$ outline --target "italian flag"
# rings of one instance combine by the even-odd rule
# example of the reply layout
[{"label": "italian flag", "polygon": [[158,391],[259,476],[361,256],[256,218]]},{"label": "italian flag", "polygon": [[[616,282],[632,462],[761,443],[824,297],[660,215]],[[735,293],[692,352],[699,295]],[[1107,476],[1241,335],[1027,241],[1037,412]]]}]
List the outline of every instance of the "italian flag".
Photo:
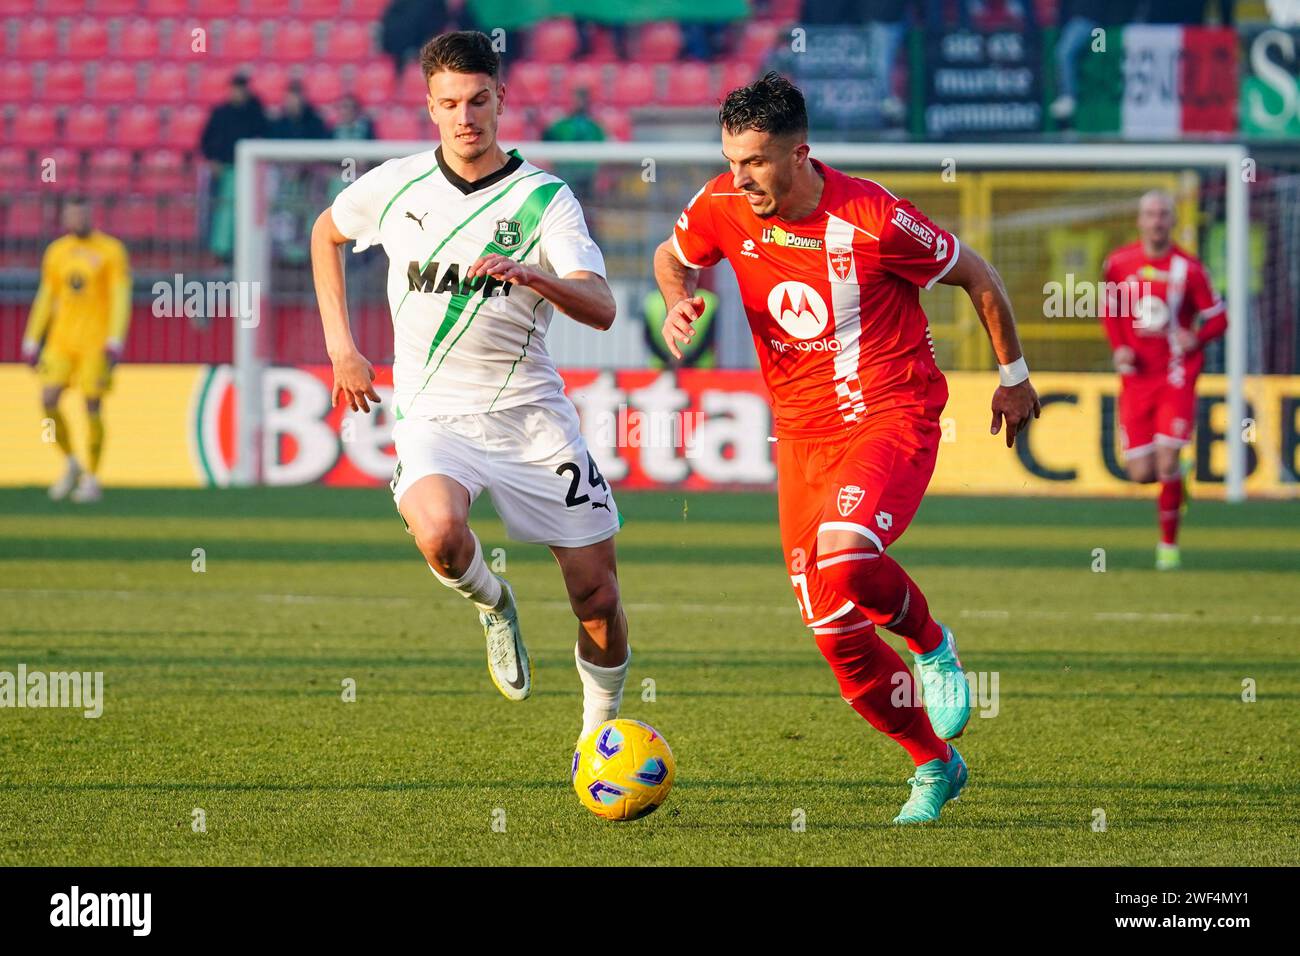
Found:
[{"label": "italian flag", "polygon": [[1078,101],[1074,128],[1085,133],[1119,134],[1134,139],[1175,138],[1187,133],[1231,133],[1237,130],[1237,38],[1230,28],[1142,24],[1104,28],[1104,38],[1093,37],[1078,55]]}]

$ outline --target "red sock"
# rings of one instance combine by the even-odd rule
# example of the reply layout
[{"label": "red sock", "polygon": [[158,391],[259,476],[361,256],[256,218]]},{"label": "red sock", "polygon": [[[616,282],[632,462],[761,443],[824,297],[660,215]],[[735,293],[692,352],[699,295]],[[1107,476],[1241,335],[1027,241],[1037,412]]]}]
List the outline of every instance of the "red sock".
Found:
[{"label": "red sock", "polygon": [[926,598],[919,588],[896,561],[871,549],[851,549],[819,555],[817,565],[819,572],[835,590],[845,598],[852,601],[875,623],[904,638],[912,653],[923,654],[936,649],[943,641],[942,630],[930,615]]},{"label": "red sock", "polygon": [[874,627],[868,626],[852,633],[816,635],[817,644],[836,676],[844,699],[871,725],[903,746],[917,766],[933,759],[948,760],[948,745],[935,735],[927,714],[916,698],[912,675],[896,652],[875,633]]},{"label": "red sock", "polygon": [[1161,542],[1168,545],[1176,544],[1183,493],[1183,487],[1181,477],[1161,481],[1158,499],[1158,515],[1161,534]]}]

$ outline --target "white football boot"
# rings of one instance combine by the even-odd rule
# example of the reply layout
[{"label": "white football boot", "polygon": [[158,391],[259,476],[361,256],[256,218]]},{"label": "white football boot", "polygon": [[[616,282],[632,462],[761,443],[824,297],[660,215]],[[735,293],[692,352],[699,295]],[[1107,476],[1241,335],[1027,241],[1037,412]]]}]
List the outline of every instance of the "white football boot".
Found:
[{"label": "white football boot", "polygon": [[502,587],[503,602],[499,609],[480,613],[479,617],[486,637],[489,674],[497,689],[509,700],[518,701],[526,699],[531,694],[531,660],[521,636],[514,596],[509,584],[500,578]]},{"label": "white football boot", "polygon": [[82,473],[81,469],[76,459],[69,457],[67,461],[67,465],[63,474],[57,482],[48,489],[48,494],[51,500],[60,501],[64,499],[77,487],[78,481]]},{"label": "white football boot", "polygon": [[94,503],[100,501],[102,497],[102,489],[94,475],[82,472],[76,487],[70,494],[70,501],[81,504]]}]

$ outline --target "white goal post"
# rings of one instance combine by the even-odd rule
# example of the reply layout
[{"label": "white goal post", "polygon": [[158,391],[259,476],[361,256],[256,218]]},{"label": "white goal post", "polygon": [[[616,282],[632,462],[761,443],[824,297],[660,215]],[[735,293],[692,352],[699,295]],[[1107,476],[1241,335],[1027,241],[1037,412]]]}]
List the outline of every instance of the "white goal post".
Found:
[{"label": "white goal post", "polygon": [[[1246,418],[1245,381],[1247,372],[1249,287],[1249,239],[1248,150],[1241,144],[1122,144],[1030,143],[974,144],[814,144],[813,155],[832,165],[848,168],[928,170],[1003,169],[1148,171],[1198,169],[1224,173],[1228,326],[1226,353],[1228,435],[1225,493],[1227,501],[1244,500],[1247,453],[1242,427]],[[268,272],[269,241],[265,222],[266,197],[256,171],[263,162],[372,163],[430,148],[431,144],[410,141],[244,140],[236,147],[234,278],[242,288],[262,289]],[[683,162],[724,168],[717,143],[650,142],[518,143],[528,159],[541,162],[604,162],[640,165],[651,159],[658,167]],[[238,401],[236,458],[233,483],[251,486],[259,481],[263,413],[261,379],[264,368],[255,323],[236,322],[234,356]]]}]

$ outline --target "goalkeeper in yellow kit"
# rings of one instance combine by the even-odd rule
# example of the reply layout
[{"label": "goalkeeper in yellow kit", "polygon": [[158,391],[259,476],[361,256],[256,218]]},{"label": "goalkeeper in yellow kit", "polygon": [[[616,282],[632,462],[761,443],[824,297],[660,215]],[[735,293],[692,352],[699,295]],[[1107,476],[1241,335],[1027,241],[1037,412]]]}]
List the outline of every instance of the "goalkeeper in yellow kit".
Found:
[{"label": "goalkeeper in yellow kit", "polygon": [[[68,461],[63,475],[49,490],[55,501],[70,496],[76,502],[96,502],[102,495],[96,476],[104,441],[101,398],[110,388],[112,370],[120,355],[130,319],[131,281],[126,247],[118,240],[92,228],[86,201],[74,197],[65,203],[62,222],[68,233],[51,243],[44,254],[39,287],[23,339],[23,359],[36,366],[41,383],[45,419],[53,425],[53,437]],[[70,385],[78,389],[84,397],[89,428],[84,465],[75,458],[66,423],[59,409],[60,395]]]}]

